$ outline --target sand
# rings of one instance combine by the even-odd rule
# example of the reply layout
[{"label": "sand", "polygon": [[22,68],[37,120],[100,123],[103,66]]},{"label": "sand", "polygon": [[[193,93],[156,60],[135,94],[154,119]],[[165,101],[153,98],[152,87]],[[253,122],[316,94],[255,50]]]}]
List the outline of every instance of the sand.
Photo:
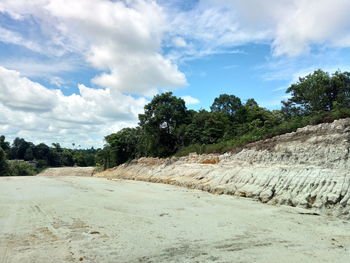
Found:
[{"label": "sand", "polygon": [[60,167],[56,168],[48,168],[41,172],[38,176],[67,176],[65,175],[74,176],[93,176],[95,169],[95,167]]},{"label": "sand", "polygon": [[90,177],[22,177],[0,178],[0,263],[39,263],[92,262],[97,263],[116,262],[270,262],[350,262],[350,225],[348,221],[330,217],[306,214],[311,211],[292,207],[267,205],[247,199],[222,195],[214,195],[204,192],[166,185],[132,181],[115,181]]}]

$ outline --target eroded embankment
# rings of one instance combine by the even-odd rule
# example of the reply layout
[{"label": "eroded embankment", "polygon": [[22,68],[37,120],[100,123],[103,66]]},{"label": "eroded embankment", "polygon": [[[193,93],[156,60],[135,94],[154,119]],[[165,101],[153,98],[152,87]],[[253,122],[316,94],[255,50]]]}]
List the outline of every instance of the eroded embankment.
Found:
[{"label": "eroded embankment", "polygon": [[192,154],[186,157],[162,159],[154,158],[142,158],[95,175],[101,177],[138,180],[177,185],[220,194],[227,194],[253,198],[269,204],[282,204],[307,208],[320,212],[350,218],[350,179],[349,172],[350,162],[349,158],[350,138],[350,118],[315,126],[308,126],[295,132],[279,136],[266,140],[250,144],[237,153],[228,153],[221,155],[200,155]]}]

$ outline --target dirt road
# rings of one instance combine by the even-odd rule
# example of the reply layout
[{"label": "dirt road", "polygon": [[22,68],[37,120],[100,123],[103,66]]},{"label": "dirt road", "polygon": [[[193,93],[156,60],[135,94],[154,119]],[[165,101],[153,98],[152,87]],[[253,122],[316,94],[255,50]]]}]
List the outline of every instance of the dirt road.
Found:
[{"label": "dirt road", "polygon": [[129,181],[112,181],[98,178],[78,177],[15,177],[11,178],[0,178],[0,263],[50,263],[79,262],[110,263],[125,262],[271,262],[348,262],[350,255],[350,223],[342,220],[320,216],[298,214],[307,211],[289,207],[277,207],[266,205],[245,199],[240,199],[228,196],[217,196],[202,192],[166,185]]}]

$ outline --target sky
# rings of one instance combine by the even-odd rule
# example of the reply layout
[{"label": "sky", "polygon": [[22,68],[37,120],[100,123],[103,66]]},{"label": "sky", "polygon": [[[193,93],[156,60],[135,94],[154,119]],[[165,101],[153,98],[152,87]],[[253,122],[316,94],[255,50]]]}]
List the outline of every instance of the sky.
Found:
[{"label": "sky", "polygon": [[287,98],[286,89],[300,77],[319,69],[331,72],[350,70],[350,1],[346,0],[139,0],[0,0],[0,131],[9,141],[19,136],[35,143],[48,143],[57,142],[66,147],[72,147],[72,142],[85,148],[103,146],[103,137],[126,127],[135,127],[138,122],[138,114],[143,112],[143,107],[158,93],[169,91],[184,99],[189,109],[208,109],[215,98],[224,93],[239,96],[243,102],[252,97],[263,107],[270,109],[279,109],[282,101]]}]

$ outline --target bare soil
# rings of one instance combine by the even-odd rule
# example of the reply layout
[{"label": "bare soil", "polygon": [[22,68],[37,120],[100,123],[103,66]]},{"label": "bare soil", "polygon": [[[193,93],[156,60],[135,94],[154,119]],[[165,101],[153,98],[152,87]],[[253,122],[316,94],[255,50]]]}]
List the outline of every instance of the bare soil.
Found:
[{"label": "bare soil", "polygon": [[0,263],[39,263],[92,262],[96,263],[141,262],[277,262],[348,262],[350,255],[350,225],[348,221],[313,214],[306,210],[291,207],[266,205],[246,199],[223,195],[219,196],[204,192],[166,185],[132,181],[110,180],[91,177],[38,176],[25,177],[0,178]]}]

